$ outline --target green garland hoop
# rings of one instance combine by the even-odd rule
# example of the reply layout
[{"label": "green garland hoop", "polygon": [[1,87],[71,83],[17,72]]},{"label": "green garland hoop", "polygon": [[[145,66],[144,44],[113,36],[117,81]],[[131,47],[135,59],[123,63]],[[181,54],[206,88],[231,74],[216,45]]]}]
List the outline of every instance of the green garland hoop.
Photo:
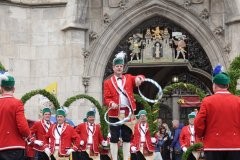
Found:
[{"label": "green garland hoop", "polygon": [[0,63],[0,71],[6,71],[5,67],[3,66],[1,62]]},{"label": "green garland hoop", "polygon": [[90,101],[98,110],[100,118],[100,120],[101,130],[104,138],[106,138],[108,133],[108,126],[105,121],[104,118],[104,114],[106,111],[106,107],[100,105],[100,103],[94,98],[90,96],[84,94],[80,94],[69,98],[64,102],[63,106],[68,107],[75,101],[81,99],[86,99]]},{"label": "green garland hoop", "polygon": [[240,79],[240,56],[237,56],[231,63],[229,69],[227,73],[229,74],[230,78],[230,82],[229,91],[233,94],[240,95],[240,90],[236,90],[237,82],[238,79]]},{"label": "green garland hoop", "polygon": [[185,153],[183,153],[182,158],[182,160],[187,160],[189,156],[192,152],[193,151],[197,151],[199,149],[203,148],[203,143],[199,142],[200,143],[195,143],[195,144],[189,147]]},{"label": "green garland hoop", "polygon": [[172,90],[179,89],[184,89],[189,90],[195,93],[199,96],[199,97],[201,101],[205,96],[206,98],[206,96],[205,92],[201,89],[192,84],[188,83],[178,82],[180,83],[175,83],[165,87],[163,90],[163,94],[168,95],[172,93],[174,91]]},{"label": "green garland hoop", "polygon": [[27,93],[23,95],[21,99],[24,105],[31,97],[32,97],[39,94],[42,95],[47,98],[52,102],[55,108],[55,110],[59,109],[60,107],[59,103],[56,97],[47,91],[43,89],[38,89],[40,90],[34,90]]}]

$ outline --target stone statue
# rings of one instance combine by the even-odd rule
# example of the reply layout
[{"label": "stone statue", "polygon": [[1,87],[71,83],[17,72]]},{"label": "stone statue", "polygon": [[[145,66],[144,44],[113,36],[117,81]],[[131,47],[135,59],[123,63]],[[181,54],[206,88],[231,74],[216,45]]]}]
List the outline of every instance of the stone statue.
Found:
[{"label": "stone statue", "polygon": [[151,38],[152,40],[152,35],[150,29],[148,28],[145,35],[146,43],[146,44],[150,44]]},{"label": "stone statue", "polygon": [[178,40],[175,40],[173,39],[174,42],[177,47],[176,49],[177,51],[177,55],[175,59],[178,59],[180,54],[182,54],[184,60],[187,58],[185,57],[186,49],[185,51],[186,44],[184,40],[184,37],[179,37]]},{"label": "stone statue", "polygon": [[162,46],[162,44],[161,43],[157,41],[154,45],[153,48],[154,53],[153,51],[153,57],[156,59],[160,59],[160,57],[163,57]]},{"label": "stone statue", "polygon": [[135,37],[134,39],[134,35],[133,37],[130,37],[128,43],[129,41],[130,45],[129,50],[131,50],[130,57],[131,55],[131,60],[129,61],[132,61],[134,57],[135,55],[136,57],[139,62],[140,58],[140,54],[141,50],[140,49],[141,45],[141,41],[139,41],[139,38]]}]

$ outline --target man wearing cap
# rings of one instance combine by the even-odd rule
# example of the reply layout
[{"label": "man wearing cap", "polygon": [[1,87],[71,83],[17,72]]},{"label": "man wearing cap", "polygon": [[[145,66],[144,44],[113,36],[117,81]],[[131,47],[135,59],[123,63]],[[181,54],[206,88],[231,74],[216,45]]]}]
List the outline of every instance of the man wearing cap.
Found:
[{"label": "man wearing cap", "polygon": [[38,160],[48,160],[48,156],[45,154],[44,149],[43,143],[45,139],[45,136],[49,129],[52,125],[50,122],[51,112],[50,108],[44,108],[42,111],[43,119],[35,123],[34,124],[31,128],[31,132],[33,136],[34,134],[36,139],[34,142],[33,149],[37,151]]},{"label": "man wearing cap", "polygon": [[[194,127],[194,120],[196,116],[196,113],[195,112],[191,112],[188,116],[189,125],[183,127],[180,134],[179,140],[181,147],[184,153],[185,152],[186,152],[188,148],[194,144],[194,143],[199,142],[199,139],[196,137]],[[190,154],[188,158],[188,160],[195,160],[195,158],[193,154]]]},{"label": "man wearing cap", "polygon": [[197,136],[203,138],[204,148],[204,152],[206,156],[207,160],[239,160],[240,154],[240,98],[231,94],[228,90],[230,79],[226,73],[222,72],[217,74],[213,78],[213,90],[214,94],[210,96],[204,98],[201,104],[200,110],[195,119],[195,131]]},{"label": "man wearing cap", "polygon": [[131,145],[131,152],[136,154],[137,160],[142,159],[140,158],[142,155],[144,156],[146,160],[153,160],[154,156],[153,154],[155,150],[154,145],[156,142],[156,138],[154,137],[151,138],[149,128],[149,126],[147,122],[147,116],[146,118],[147,112],[144,110],[140,110],[137,116],[136,116],[139,121],[135,126],[134,131],[134,136]]},{"label": "man wearing cap", "polygon": [[[140,86],[142,82],[143,82],[145,77],[141,75],[134,76],[130,74],[127,74],[123,75],[124,63],[124,56],[120,56],[126,54],[122,52],[121,52],[116,55],[116,57],[113,61],[113,70],[114,72],[112,76],[104,81],[104,104],[108,107],[112,107],[112,109],[108,112],[109,120],[112,124],[119,121],[119,117],[128,116],[129,111],[126,105],[131,107],[133,113],[136,109],[136,104],[134,98],[133,92],[133,88],[137,86]],[[117,160],[118,150],[118,144],[119,138],[122,138],[123,142],[123,154],[124,160],[128,160],[128,159],[130,155],[129,151],[130,149],[130,143],[132,135],[132,131],[129,127],[125,125],[120,125],[122,126],[110,126],[110,131],[111,135],[110,142],[110,148],[113,160]]]},{"label": "man wearing cap", "polygon": [[48,131],[45,137],[45,143],[44,148],[45,146],[45,152],[48,156],[52,155],[51,158],[54,157],[58,160],[68,160],[71,153],[77,151],[79,144],[80,139],[74,128],[65,122],[65,111],[62,109],[58,109],[56,113],[56,115],[57,123],[51,126]]},{"label": "man wearing cap", "polygon": [[1,86],[1,92],[2,96],[0,98],[0,159],[3,160],[20,160],[24,159],[24,151],[26,143],[26,140],[31,140],[31,136],[30,129],[29,129],[27,121],[24,114],[24,107],[22,101],[15,98],[14,98],[13,94],[15,90],[15,86],[14,88],[15,82],[14,77],[10,76],[11,75],[2,74],[0,78]]},{"label": "man wearing cap", "polygon": [[94,160],[99,160],[100,156],[99,151],[99,147],[102,143],[103,146],[107,146],[107,142],[103,140],[103,137],[100,129],[100,125],[94,123],[95,119],[95,112],[93,111],[88,111],[86,116],[87,120],[87,122],[82,123],[77,126],[76,129],[77,132],[81,138],[80,145],[80,154],[79,158],[82,159],[88,159],[88,156]]}]

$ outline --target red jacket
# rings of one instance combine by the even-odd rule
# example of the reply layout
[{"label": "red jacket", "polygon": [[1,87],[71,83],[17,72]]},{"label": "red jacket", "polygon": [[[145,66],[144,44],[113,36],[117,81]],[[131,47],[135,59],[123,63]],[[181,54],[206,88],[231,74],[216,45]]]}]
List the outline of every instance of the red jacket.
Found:
[{"label": "red jacket", "polygon": [[24,110],[23,103],[19,100],[10,95],[5,95],[2,97],[0,97],[0,150],[17,149],[17,148],[21,149],[25,149],[25,145],[26,143],[24,139],[26,138],[30,138],[30,129],[29,129],[27,121],[24,114]]},{"label": "red jacket", "polygon": [[[33,136],[35,134],[36,139],[38,140],[45,141],[45,136],[48,130],[46,124],[45,126],[44,121],[43,119],[39,121],[34,123],[34,124],[31,128],[31,132]],[[33,149],[40,151],[44,151],[44,146],[39,146],[35,144],[33,145]],[[53,124],[50,123],[50,128]]]},{"label": "red jacket", "polygon": [[[134,134],[132,135],[134,135],[133,139],[131,143],[131,146],[135,146],[137,149],[138,152],[140,150],[141,140],[141,134],[140,123],[136,123],[138,124],[135,124],[134,130]],[[146,148],[149,150],[147,151],[154,152],[155,149],[154,146],[151,141],[151,138],[148,124],[146,124],[145,134],[146,138],[146,143],[143,145],[146,145]]]},{"label": "red jacket", "polygon": [[[179,140],[181,147],[181,148],[186,147],[188,147],[186,148],[190,147],[191,138],[191,134],[190,127],[189,125],[185,126],[184,126],[181,131],[180,135]],[[199,137],[198,139],[195,133],[195,143],[199,142],[200,141]]]},{"label": "red jacket", "polygon": [[[67,150],[71,148],[76,151],[77,151],[78,147],[80,143],[80,139],[78,135],[73,127],[66,123],[64,123],[61,134],[59,145],[59,155],[63,156],[67,156],[66,155]],[[45,142],[45,144],[49,144],[50,149],[52,154],[54,153],[55,147],[55,130],[57,125],[55,124],[49,128],[49,130],[45,136],[46,137]],[[46,145],[44,145],[44,148],[49,147]]]},{"label": "red jacket", "polygon": [[207,97],[203,99],[199,113],[198,113],[194,123],[195,125],[195,132],[198,137],[203,137],[204,149],[209,151],[214,150],[240,150],[240,98],[231,94],[227,91],[217,91],[214,95]]},{"label": "red jacket", "polygon": [[[109,107],[111,107],[111,105],[113,102],[117,104],[121,104],[120,99],[119,97],[121,92],[118,90],[117,86],[117,82],[115,76],[112,76],[112,77],[104,81],[104,104]],[[141,76],[143,78],[145,77],[143,75],[133,76],[130,74],[125,74],[127,75],[122,75],[122,79],[123,87],[127,96],[131,107],[134,112],[136,109],[136,105],[133,93],[133,89],[136,85],[135,83],[135,79],[139,76]],[[108,112],[108,116],[117,118],[119,114],[119,110],[120,108],[116,109],[113,109]]]},{"label": "red jacket", "polygon": [[[100,146],[103,140],[103,137],[100,129],[100,125],[98,124],[94,124],[93,127],[93,149],[94,153],[99,153],[99,144]],[[79,124],[76,128],[76,131],[79,135],[81,139],[82,140],[84,141],[84,145],[82,146],[80,146],[80,150],[83,151],[87,150],[86,149],[88,137],[88,122],[87,122]]]}]

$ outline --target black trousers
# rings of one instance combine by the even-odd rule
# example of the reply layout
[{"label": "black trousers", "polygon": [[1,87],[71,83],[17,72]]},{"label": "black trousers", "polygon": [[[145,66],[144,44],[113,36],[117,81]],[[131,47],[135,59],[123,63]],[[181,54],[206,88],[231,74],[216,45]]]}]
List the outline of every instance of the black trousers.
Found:
[{"label": "black trousers", "polygon": [[23,160],[24,158],[24,149],[10,149],[8,150],[0,151],[0,160]]},{"label": "black trousers", "polygon": [[240,151],[206,151],[204,152],[206,159],[207,160],[240,160]]},{"label": "black trousers", "polygon": [[49,160],[49,158],[45,152],[38,152],[37,150],[37,154],[38,160]]},{"label": "black trousers", "polygon": [[[122,138],[123,142],[130,142],[132,137],[132,131],[129,127],[125,125],[120,125],[122,126],[110,126],[110,131],[111,135],[110,142],[112,143],[116,143],[118,142],[120,137]],[[120,120],[117,118],[110,118],[109,116],[109,121],[112,123],[118,122]]]}]

